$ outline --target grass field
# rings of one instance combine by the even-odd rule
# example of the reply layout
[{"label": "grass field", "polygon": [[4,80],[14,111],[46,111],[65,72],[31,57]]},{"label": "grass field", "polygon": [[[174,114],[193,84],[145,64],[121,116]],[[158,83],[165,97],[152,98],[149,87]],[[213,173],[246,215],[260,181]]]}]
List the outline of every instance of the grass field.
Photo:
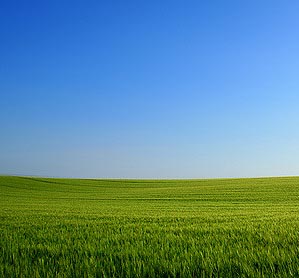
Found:
[{"label": "grass field", "polygon": [[193,180],[109,180],[55,179],[1,176],[0,183],[0,277],[244,277],[299,277],[299,177],[278,178]]}]

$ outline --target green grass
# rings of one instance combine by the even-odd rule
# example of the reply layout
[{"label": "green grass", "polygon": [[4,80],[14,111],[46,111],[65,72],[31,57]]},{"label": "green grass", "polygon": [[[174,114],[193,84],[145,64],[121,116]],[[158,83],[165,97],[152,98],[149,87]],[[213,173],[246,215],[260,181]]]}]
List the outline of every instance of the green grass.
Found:
[{"label": "green grass", "polygon": [[244,277],[299,277],[299,177],[278,178],[195,180],[99,180],[4,177],[0,178],[0,277]]}]

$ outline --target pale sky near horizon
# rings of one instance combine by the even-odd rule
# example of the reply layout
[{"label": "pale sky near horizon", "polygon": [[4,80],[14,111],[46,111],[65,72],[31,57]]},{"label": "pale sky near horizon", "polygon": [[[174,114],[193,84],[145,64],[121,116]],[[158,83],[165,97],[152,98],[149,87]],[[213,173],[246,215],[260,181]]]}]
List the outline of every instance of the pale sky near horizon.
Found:
[{"label": "pale sky near horizon", "polygon": [[299,1],[293,1],[128,1],[5,1],[0,6],[0,174],[52,176],[61,177],[137,178],[191,178],[299,175]]}]

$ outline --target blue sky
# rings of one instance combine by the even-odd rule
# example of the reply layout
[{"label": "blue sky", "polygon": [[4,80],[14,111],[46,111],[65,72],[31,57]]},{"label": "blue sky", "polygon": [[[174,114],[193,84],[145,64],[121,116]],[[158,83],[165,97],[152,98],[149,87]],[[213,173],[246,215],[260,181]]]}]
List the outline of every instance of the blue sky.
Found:
[{"label": "blue sky", "polygon": [[299,53],[299,1],[71,1],[5,1],[0,6],[0,174],[30,175],[72,177],[169,178],[240,177],[290,175],[299,175]]}]

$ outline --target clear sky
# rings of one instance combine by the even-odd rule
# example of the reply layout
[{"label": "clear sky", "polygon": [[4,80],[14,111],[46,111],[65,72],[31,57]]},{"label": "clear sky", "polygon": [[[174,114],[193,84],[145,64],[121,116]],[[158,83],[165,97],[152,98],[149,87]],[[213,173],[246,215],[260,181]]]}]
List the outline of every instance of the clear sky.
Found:
[{"label": "clear sky", "polygon": [[299,1],[264,0],[242,1],[238,0],[218,1],[72,1],[57,0],[45,1],[12,1],[2,1],[0,9],[0,174],[31,175],[73,177],[168,178],[242,177],[259,176],[299,175]]}]

